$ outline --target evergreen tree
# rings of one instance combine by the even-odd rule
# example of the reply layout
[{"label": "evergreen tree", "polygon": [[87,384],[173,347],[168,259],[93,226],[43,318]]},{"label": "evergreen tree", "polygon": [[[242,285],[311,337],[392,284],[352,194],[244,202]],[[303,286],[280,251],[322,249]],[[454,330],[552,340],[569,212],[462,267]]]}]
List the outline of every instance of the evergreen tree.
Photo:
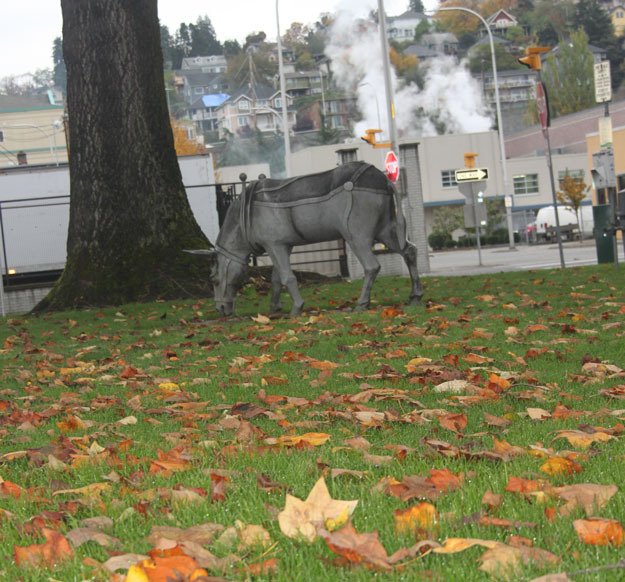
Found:
[{"label": "evergreen tree", "polygon": [[196,24],[189,24],[191,44],[189,56],[198,56],[223,55],[223,47],[216,37],[215,30],[208,15],[197,19]]},{"label": "evergreen tree", "polygon": [[421,14],[425,12],[424,6],[422,0],[410,0],[409,3],[409,10]]},{"label": "evergreen tree", "polygon": [[67,73],[63,55],[63,43],[61,37],[56,37],[53,42],[53,52],[52,56],[53,62],[53,78],[54,86],[61,88],[64,92],[66,91],[67,77]]}]

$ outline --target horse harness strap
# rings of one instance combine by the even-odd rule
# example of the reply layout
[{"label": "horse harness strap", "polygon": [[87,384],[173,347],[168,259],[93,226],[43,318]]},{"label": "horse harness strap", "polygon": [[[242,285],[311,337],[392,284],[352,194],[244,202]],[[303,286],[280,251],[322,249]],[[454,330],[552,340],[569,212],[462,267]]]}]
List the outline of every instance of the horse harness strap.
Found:
[{"label": "horse harness strap", "polygon": [[243,258],[237,256],[221,246],[216,242],[214,246],[215,251],[224,256],[228,259],[235,262],[245,266],[248,264],[247,257]]}]

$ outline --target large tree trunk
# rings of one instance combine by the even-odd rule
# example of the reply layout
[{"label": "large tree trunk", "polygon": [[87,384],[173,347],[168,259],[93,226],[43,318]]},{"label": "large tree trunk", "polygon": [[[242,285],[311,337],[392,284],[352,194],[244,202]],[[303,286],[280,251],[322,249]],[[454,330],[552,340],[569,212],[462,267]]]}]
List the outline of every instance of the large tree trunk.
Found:
[{"label": "large tree trunk", "polygon": [[208,242],[194,219],[187,200],[176,156],[166,101],[156,0],[61,0],[63,16],[63,48],[68,77],[69,155],[71,195],[66,267],[58,283],[36,309],[59,309],[79,306],[116,304],[162,297],[167,298],[211,293],[207,263],[181,252],[185,248],[206,248]]}]

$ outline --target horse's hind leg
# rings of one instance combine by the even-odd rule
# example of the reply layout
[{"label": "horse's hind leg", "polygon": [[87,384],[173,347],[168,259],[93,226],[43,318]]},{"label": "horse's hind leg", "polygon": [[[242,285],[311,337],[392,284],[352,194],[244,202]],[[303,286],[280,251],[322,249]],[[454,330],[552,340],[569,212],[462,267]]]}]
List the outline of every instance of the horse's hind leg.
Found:
[{"label": "horse's hind leg", "polygon": [[278,268],[274,265],[272,271],[272,290],[270,302],[270,311],[274,313],[282,311],[281,296],[282,285]]},{"label": "horse's hind leg", "polygon": [[361,293],[357,303],[356,309],[361,310],[368,309],[370,304],[370,298],[372,287],[379,272],[381,267],[375,255],[371,249],[371,241],[364,240],[362,241],[350,241],[349,245],[363,267],[364,271],[364,278]]},{"label": "horse's hind leg", "polygon": [[292,306],[290,314],[293,316],[301,313],[304,303],[298,288],[297,280],[290,264],[290,247],[278,246],[266,249],[272,260],[274,272],[277,271],[280,284],[286,287],[292,299]]},{"label": "horse's hind leg", "polygon": [[415,305],[420,303],[423,293],[423,289],[420,281],[417,264],[417,250],[414,244],[407,240],[403,241],[403,246],[397,242],[397,238],[391,235],[378,237],[378,240],[384,244],[392,251],[401,255],[405,262],[411,278],[411,290],[408,304]]}]

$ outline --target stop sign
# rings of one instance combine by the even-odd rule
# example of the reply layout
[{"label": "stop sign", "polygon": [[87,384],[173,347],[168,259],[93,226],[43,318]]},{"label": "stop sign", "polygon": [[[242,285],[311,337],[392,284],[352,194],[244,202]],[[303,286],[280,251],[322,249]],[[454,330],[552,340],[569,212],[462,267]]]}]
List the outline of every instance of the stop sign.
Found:
[{"label": "stop sign", "polygon": [[386,155],[385,162],[385,169],[388,179],[394,183],[397,181],[399,174],[399,161],[396,155],[393,151],[389,151]]}]

